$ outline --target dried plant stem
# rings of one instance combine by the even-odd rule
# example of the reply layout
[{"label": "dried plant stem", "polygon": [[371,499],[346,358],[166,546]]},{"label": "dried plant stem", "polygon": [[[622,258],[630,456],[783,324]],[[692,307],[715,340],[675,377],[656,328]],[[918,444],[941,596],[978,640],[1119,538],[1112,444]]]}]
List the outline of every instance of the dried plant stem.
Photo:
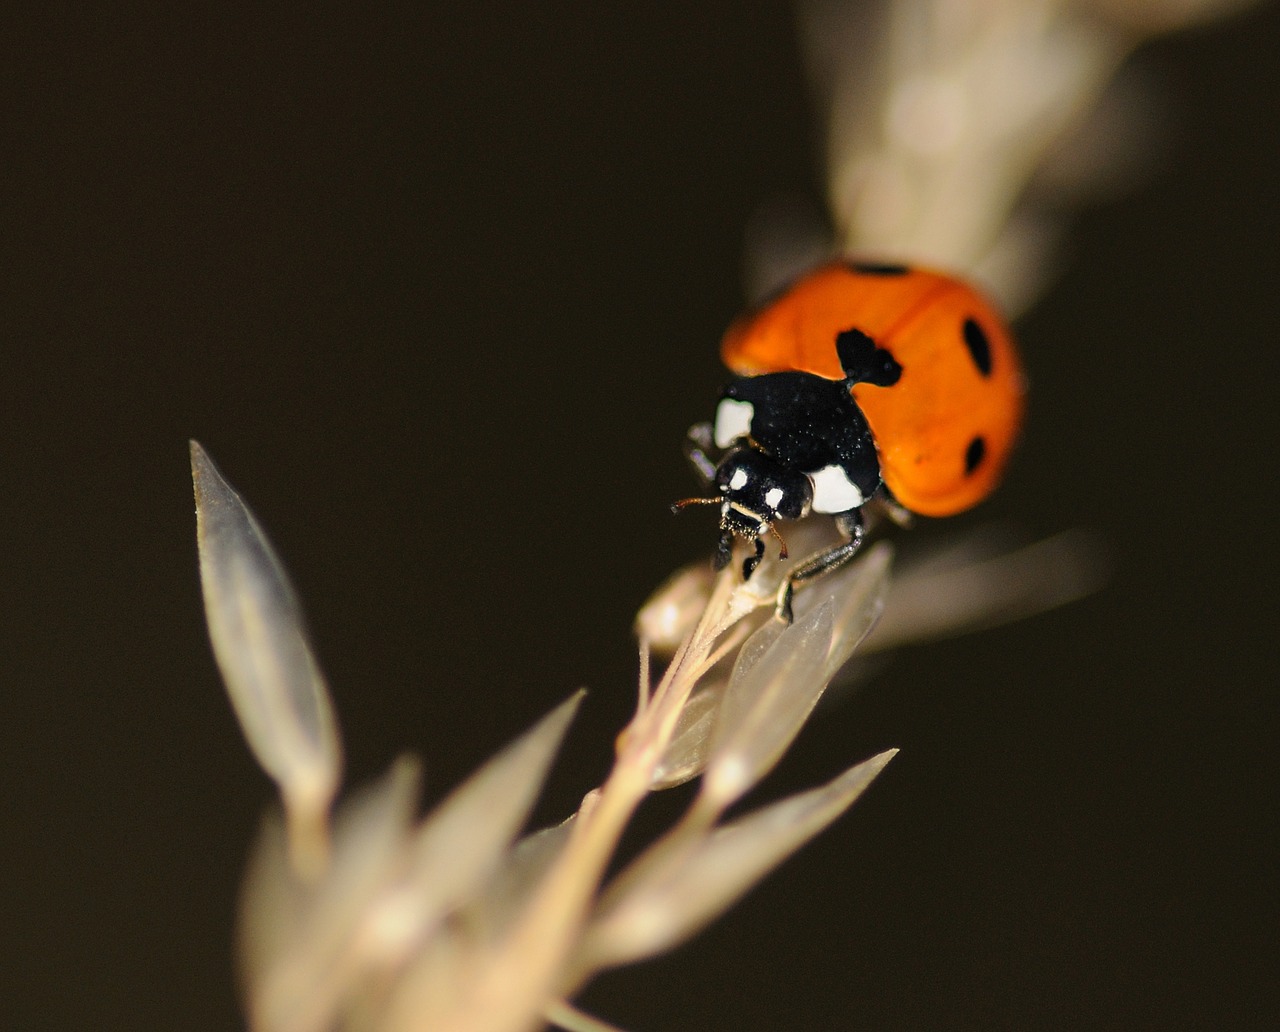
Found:
[{"label": "dried plant stem", "polygon": [[[586,795],[577,813],[568,842],[498,949],[488,954],[466,993],[455,1000],[456,1011],[436,1017],[441,1027],[460,1030],[516,1030],[527,1027],[527,1016],[539,1013],[545,1000],[571,995],[587,974],[577,970],[566,979],[567,962],[578,942],[608,864],[635,811],[651,790],[656,770],[670,742],[683,707],[699,678],[726,650],[737,645],[742,633],[725,634],[759,603],[755,597],[739,590],[736,578],[728,570],[718,580],[700,621],[681,647],[651,695],[642,688],[635,716],[617,739],[615,764],[603,784]],[[705,829],[708,813],[698,809],[697,824]]]},{"label": "dried plant stem", "polygon": [[329,807],[332,800],[327,796],[316,798],[299,798],[297,794],[287,794],[284,808],[289,855],[291,863],[300,880],[306,884],[316,884],[328,868],[332,851]]},{"label": "dried plant stem", "polygon": [[561,995],[558,977],[584,923],[597,885],[631,815],[649,789],[638,767],[619,764],[603,787],[587,794],[564,852],[547,876],[530,905],[501,946],[486,958],[485,968],[472,983],[473,998],[458,998],[458,1013],[447,1015],[442,1027],[461,1030],[516,1030],[527,1027],[528,1016],[539,1013],[545,1000]]}]

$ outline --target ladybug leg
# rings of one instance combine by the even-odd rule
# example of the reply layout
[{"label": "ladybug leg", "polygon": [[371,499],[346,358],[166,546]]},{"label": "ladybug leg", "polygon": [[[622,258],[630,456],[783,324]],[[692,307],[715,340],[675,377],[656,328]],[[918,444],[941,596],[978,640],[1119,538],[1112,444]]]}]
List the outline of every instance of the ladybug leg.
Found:
[{"label": "ladybug leg", "polygon": [[754,554],[744,559],[742,571],[744,581],[749,580],[752,574],[764,557],[766,549],[764,538],[757,537],[754,541]]},{"label": "ladybug leg", "polygon": [[864,536],[864,524],[860,510],[856,509],[835,515],[837,529],[846,540],[812,556],[793,568],[779,587],[775,612],[775,616],[789,625],[793,620],[792,603],[795,586],[839,569],[853,559],[861,546]]},{"label": "ladybug leg", "polygon": [[901,528],[909,528],[913,526],[915,521],[915,514],[901,505],[888,493],[887,489],[882,489],[874,500],[877,504],[878,510],[895,525]]},{"label": "ladybug leg", "polygon": [[706,455],[714,447],[712,423],[702,422],[691,426],[686,437],[684,448],[686,457],[702,481],[708,485],[715,481],[716,465]]}]

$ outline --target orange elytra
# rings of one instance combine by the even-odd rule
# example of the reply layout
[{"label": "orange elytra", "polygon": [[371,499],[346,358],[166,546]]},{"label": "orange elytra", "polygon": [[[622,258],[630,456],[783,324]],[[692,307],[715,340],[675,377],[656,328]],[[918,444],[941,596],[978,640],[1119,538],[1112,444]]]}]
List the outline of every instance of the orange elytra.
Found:
[{"label": "orange elytra", "polygon": [[946,516],[966,510],[990,494],[999,483],[1018,434],[1024,410],[1024,377],[1011,334],[997,311],[975,288],[949,275],[921,268],[843,262],[826,265],[800,279],[764,307],[735,321],[723,339],[721,353],[725,364],[738,376],[751,377],[766,373],[803,372],[834,381],[846,380],[836,340],[845,331],[858,330],[891,356],[902,372],[890,387],[857,381],[850,389],[872,432],[885,487],[895,500],[909,511],[928,516]]}]

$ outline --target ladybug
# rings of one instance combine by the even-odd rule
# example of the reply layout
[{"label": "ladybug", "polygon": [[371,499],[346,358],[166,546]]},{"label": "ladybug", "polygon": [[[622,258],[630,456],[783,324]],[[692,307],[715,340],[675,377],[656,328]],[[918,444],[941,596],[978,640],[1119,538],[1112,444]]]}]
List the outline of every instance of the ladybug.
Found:
[{"label": "ladybug", "polygon": [[900,265],[836,262],[811,271],[762,308],[735,320],[722,339],[721,356],[735,377],[722,391],[714,419],[689,430],[688,458],[716,496],[676,501],[674,511],[696,504],[720,505],[720,533],[714,568],[727,566],[738,536],[755,544],[741,571],[747,580],[764,556],[766,535],[777,538],[781,559],[788,553],[775,523],[816,513],[833,516],[842,541],[792,567],[780,586],[776,614],[789,623],[794,586],[841,567],[854,557],[864,537],[863,507],[874,500],[892,512],[944,517],[970,508],[991,493],[999,482],[1019,430],[1024,406],[1024,379],[1009,329],[988,301],[970,285],[940,272]]}]

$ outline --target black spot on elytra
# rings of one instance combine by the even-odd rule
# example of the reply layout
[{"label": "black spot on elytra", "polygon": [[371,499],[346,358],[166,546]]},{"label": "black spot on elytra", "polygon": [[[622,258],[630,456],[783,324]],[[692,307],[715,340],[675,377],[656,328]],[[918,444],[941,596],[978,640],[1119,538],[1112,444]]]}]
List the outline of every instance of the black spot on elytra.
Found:
[{"label": "black spot on elytra", "polygon": [[985,377],[990,375],[992,368],[992,358],[988,336],[981,326],[972,318],[967,318],[963,324],[962,335],[965,344],[977,369]]},{"label": "black spot on elytra", "polygon": [[897,383],[902,374],[902,367],[888,350],[877,346],[873,339],[856,327],[838,333],[836,340],[837,355],[848,381],[855,383],[863,382],[884,388]]},{"label": "black spot on elytra", "polygon": [[986,450],[985,441],[982,436],[975,436],[968,445],[965,454],[965,475],[971,475],[984,459]]},{"label": "black spot on elytra", "polygon": [[897,264],[849,261],[848,265],[851,270],[863,275],[893,277],[907,275],[910,270],[908,266]]}]

